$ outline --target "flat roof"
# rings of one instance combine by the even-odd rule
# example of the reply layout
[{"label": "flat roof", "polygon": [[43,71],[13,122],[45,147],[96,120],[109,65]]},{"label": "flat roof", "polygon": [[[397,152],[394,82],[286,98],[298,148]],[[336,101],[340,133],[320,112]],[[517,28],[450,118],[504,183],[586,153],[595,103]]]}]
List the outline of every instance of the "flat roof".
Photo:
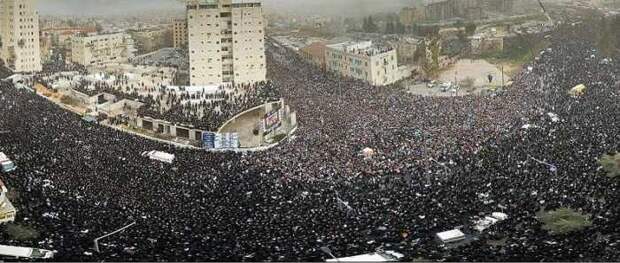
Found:
[{"label": "flat roof", "polygon": [[383,262],[392,261],[376,253],[371,253],[367,254],[353,256],[334,259],[327,259],[326,262]]},{"label": "flat roof", "polygon": [[455,229],[451,230],[442,232],[436,234],[438,238],[439,238],[443,241],[446,241],[458,239],[464,239],[465,237],[464,233],[461,231],[457,229]]}]

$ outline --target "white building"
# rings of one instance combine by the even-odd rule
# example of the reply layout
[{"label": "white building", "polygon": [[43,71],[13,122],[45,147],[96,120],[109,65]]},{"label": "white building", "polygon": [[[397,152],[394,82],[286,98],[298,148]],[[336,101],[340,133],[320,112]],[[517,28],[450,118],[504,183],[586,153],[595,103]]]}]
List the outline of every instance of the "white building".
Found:
[{"label": "white building", "polygon": [[71,61],[86,66],[99,66],[110,63],[123,63],[128,61],[129,51],[129,35],[122,33],[111,34],[76,37],[72,38],[71,49]]},{"label": "white building", "polygon": [[261,3],[237,0],[191,0],[187,6],[187,14],[189,41],[190,73],[190,82],[191,86],[210,85],[233,82],[238,83],[252,83],[266,80],[266,63],[264,41],[264,22]]},{"label": "white building", "polygon": [[397,51],[391,48],[380,48],[374,47],[371,41],[365,41],[356,43],[348,42],[337,44],[327,46],[326,55],[326,66],[328,71],[337,73],[343,76],[363,80],[374,85],[380,86],[391,84],[397,81],[401,78],[397,62]]},{"label": "white building", "polygon": [[39,17],[35,0],[0,0],[0,57],[10,69],[16,72],[37,72],[42,70],[40,51],[39,26]]},{"label": "white building", "polygon": [[7,197],[8,190],[2,181],[0,179],[0,223],[13,222],[15,218],[16,213],[16,209],[15,208]]}]

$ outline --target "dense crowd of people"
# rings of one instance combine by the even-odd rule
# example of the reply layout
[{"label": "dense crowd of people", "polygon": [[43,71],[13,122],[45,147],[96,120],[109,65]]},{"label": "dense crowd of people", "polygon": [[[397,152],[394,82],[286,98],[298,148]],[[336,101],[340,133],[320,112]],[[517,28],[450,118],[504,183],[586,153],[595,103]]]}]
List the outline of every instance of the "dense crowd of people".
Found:
[{"label": "dense crowd of people", "polygon": [[[620,259],[620,214],[618,181],[606,177],[595,161],[602,155],[620,150],[619,59],[601,63],[603,58],[582,35],[583,29],[572,27],[551,36],[552,45],[515,77],[512,85],[496,96],[474,96],[439,98],[413,96],[394,87],[373,87],[363,82],[326,75],[288,50],[268,47],[268,74],[274,88],[298,113],[299,129],[293,139],[273,150],[252,154],[215,153],[175,148],[90,123],[25,90],[14,89],[10,83],[0,83],[0,129],[9,133],[0,133],[0,149],[15,161],[19,170],[3,177],[19,210],[16,223],[32,227],[41,234],[37,240],[14,241],[5,233],[0,234],[7,244],[34,246],[57,251],[55,260],[182,261],[319,261],[330,257],[319,249],[328,246],[336,256],[344,257],[384,249],[404,253],[406,262],[415,259],[458,261],[607,261]],[[536,218],[538,212],[567,206],[590,215],[593,225],[582,231],[551,236]],[[510,217],[460,246],[448,248],[433,238],[436,233],[471,224],[472,217],[501,210]],[[141,156],[143,151],[158,150],[176,154],[174,164],[162,164]],[[135,226],[100,241],[100,254],[93,250],[93,239],[133,222]],[[566,91],[582,82],[589,88],[582,97],[572,97]],[[359,152],[368,146],[377,154],[365,159]],[[555,171],[531,158],[553,164]]]},{"label": "dense crowd of people", "polygon": [[217,131],[220,126],[237,114],[243,111],[262,104],[266,102],[270,102],[279,99],[278,93],[275,90],[272,82],[267,81],[250,85],[240,84],[232,86],[221,86],[216,93],[208,93],[204,91],[193,92],[181,91],[170,91],[163,87],[157,96],[150,96],[140,100],[147,102],[147,106],[140,109],[138,113],[141,116],[148,116],[157,119],[161,119],[180,124],[188,124],[197,128],[209,131]]},{"label": "dense crowd of people", "polygon": [[59,66],[59,62],[47,63],[43,71],[35,76],[36,81],[52,89],[55,83],[67,83],[66,86],[89,96],[94,96],[103,92],[114,95],[118,99],[125,99],[138,100],[146,104],[138,110],[139,116],[160,119],[184,126],[192,126],[201,130],[216,131],[225,122],[238,113],[270,101],[278,100],[280,96],[272,82],[268,81],[252,84],[230,84],[219,86],[215,92],[203,90],[197,90],[189,91],[183,86],[171,88],[170,78],[166,78],[163,71],[150,74],[144,72],[142,77],[149,76],[150,80],[136,82],[129,79],[128,75],[121,72],[111,74],[100,72],[95,77],[88,74],[88,70],[74,66]]}]

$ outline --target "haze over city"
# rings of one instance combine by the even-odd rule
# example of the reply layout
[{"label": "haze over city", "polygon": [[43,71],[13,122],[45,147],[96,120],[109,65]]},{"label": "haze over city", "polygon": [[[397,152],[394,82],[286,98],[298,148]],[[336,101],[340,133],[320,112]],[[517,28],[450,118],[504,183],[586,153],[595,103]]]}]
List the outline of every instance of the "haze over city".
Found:
[{"label": "haze over city", "polygon": [[[175,10],[180,11],[184,10],[184,6],[183,1],[177,0],[90,0],[86,1],[82,0],[41,0],[38,4],[42,15],[66,15],[79,16],[124,15],[147,10],[148,11]],[[294,12],[299,14],[314,15],[366,15],[375,12],[382,12],[395,11],[414,2],[420,2],[424,0],[315,0],[310,1],[302,0],[264,0],[263,3],[268,10],[276,10],[279,12]]]},{"label": "haze over city", "polygon": [[0,0],[0,262],[549,262],[611,262],[620,260],[620,12],[620,0],[89,0]]}]

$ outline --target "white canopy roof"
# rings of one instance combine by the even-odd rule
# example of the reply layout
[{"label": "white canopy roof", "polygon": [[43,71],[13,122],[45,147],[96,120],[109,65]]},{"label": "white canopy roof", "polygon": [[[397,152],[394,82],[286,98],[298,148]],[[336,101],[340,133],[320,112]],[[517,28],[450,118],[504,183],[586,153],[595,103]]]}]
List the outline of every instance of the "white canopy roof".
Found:
[{"label": "white canopy roof", "polygon": [[402,258],[403,256],[402,254],[392,251],[387,251],[385,252],[395,257],[394,259],[385,256],[378,253],[372,253],[341,258],[333,259],[327,259],[326,262],[386,262],[397,261],[396,257],[397,258]]},{"label": "white canopy roof", "polygon": [[453,229],[453,230],[442,232],[436,234],[439,239],[444,242],[450,242],[463,239],[465,238],[465,236],[463,232],[457,229]]},{"label": "white canopy roof", "polygon": [[170,164],[174,161],[175,157],[173,154],[171,154],[159,151],[152,151],[148,152],[145,152],[141,155],[146,156],[153,160],[157,160],[163,162],[170,163]]}]

